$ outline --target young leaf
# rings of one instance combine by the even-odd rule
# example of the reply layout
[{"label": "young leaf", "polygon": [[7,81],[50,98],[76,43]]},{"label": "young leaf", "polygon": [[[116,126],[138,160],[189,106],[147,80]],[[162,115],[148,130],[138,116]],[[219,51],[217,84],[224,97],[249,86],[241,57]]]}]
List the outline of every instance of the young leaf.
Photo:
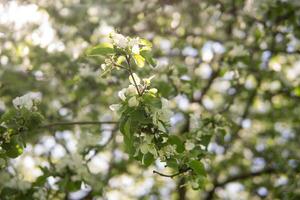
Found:
[{"label": "young leaf", "polygon": [[184,144],[179,137],[175,136],[175,135],[171,136],[170,136],[168,140],[169,143],[173,145],[176,145],[176,149],[178,153],[180,153],[184,152],[185,149]]},{"label": "young leaf", "polygon": [[140,39],[139,42],[139,44],[146,46],[151,48],[152,47],[152,43],[149,41],[145,39]]},{"label": "young leaf", "polygon": [[133,57],[135,62],[137,66],[141,68],[144,67],[145,63],[145,58],[138,54],[134,54]]},{"label": "young leaf", "polygon": [[154,161],[155,160],[152,154],[150,153],[145,154],[143,156],[142,163],[147,167],[151,165]]},{"label": "young leaf", "polygon": [[135,151],[134,144],[134,139],[132,129],[132,124],[130,119],[128,119],[125,123],[123,129],[124,132],[123,132],[125,147],[126,151],[131,155],[133,155]]},{"label": "young leaf", "polygon": [[113,45],[109,43],[102,43],[88,50],[87,53],[88,56],[98,56],[102,55],[113,54],[115,52],[114,49]]}]

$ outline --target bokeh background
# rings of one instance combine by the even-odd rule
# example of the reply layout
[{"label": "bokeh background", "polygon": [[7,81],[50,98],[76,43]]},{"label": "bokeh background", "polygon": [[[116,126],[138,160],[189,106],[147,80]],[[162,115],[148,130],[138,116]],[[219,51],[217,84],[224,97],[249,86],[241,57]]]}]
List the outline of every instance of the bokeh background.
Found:
[{"label": "bokeh background", "polygon": [[34,191],[34,199],[107,199],[111,200],[140,199],[273,199],[300,199],[300,155],[299,151],[300,141],[300,2],[296,0],[149,0],[145,1],[137,0],[1,0],[0,8],[0,113],[12,106],[11,100],[30,91],[39,92],[44,96],[40,108],[48,122],[72,121],[115,120],[119,117],[108,109],[110,104],[118,102],[117,91],[128,84],[127,75],[120,71],[103,78],[99,77],[101,60],[92,60],[85,57],[84,50],[103,41],[111,31],[115,30],[125,35],[147,38],[153,43],[154,55],[158,63],[156,69],[146,68],[138,73],[142,76],[156,75],[153,85],[169,100],[174,113],[171,119],[171,132],[177,134],[194,127],[201,116],[221,115],[233,124],[224,137],[220,135],[215,136],[209,146],[210,156],[205,162],[208,173],[204,188],[195,192],[188,186],[179,187],[185,181],[179,178],[171,179],[158,176],[152,173],[153,168],[164,172],[164,164],[157,161],[155,165],[144,169],[138,162],[130,160],[122,148],[122,136],[113,125],[51,127],[36,134],[28,136],[29,140],[24,155],[9,161],[9,165],[0,171],[0,199],[24,199],[38,181],[43,185]]}]

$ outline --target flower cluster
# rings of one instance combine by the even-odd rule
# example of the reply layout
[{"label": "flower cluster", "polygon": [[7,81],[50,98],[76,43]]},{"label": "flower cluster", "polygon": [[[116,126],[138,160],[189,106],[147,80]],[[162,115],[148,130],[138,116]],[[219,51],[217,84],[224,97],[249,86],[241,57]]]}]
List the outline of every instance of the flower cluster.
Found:
[{"label": "flower cluster", "polygon": [[123,49],[130,48],[133,54],[139,54],[140,50],[140,45],[139,47],[140,42],[140,38],[136,37],[136,38],[125,37],[124,35],[114,32],[110,33],[110,35],[112,42],[112,43],[121,48],[125,48]]},{"label": "flower cluster", "polygon": [[35,105],[41,101],[41,93],[37,92],[30,92],[22,96],[18,97],[17,97],[12,101],[14,106],[16,109],[25,108],[29,110],[31,110]]},{"label": "flower cluster", "polygon": [[168,100],[160,97],[157,88],[150,88],[151,80],[155,77],[153,76],[147,78],[141,79],[136,73],[132,73],[129,77],[130,85],[126,88],[121,89],[118,93],[118,95],[121,100],[121,104],[114,104],[110,106],[110,110],[117,111],[121,114],[121,131],[124,135],[124,140],[127,145],[126,147],[128,151],[132,156],[146,165],[151,164],[155,159],[160,158],[161,160],[165,160],[177,154],[175,144],[169,144],[167,130],[170,118],[173,114],[169,107]]},{"label": "flower cluster", "polygon": [[3,158],[9,157],[14,158],[22,154],[27,134],[36,131],[41,123],[42,123],[43,117],[37,110],[37,106],[41,99],[41,93],[34,92],[30,92],[22,96],[15,98],[13,101],[14,108],[6,112],[1,116],[0,121],[0,157],[5,157]]}]

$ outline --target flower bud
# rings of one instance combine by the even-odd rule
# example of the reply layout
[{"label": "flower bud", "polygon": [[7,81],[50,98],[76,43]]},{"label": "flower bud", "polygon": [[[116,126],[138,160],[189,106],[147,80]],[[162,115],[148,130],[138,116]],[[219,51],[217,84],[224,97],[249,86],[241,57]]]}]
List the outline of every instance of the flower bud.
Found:
[{"label": "flower bud", "polygon": [[134,96],[130,98],[128,102],[128,106],[131,107],[135,107],[139,105],[139,102],[135,96]]},{"label": "flower bud", "polygon": [[149,88],[149,92],[153,94],[155,94],[159,91],[155,88],[151,88],[150,90]]}]

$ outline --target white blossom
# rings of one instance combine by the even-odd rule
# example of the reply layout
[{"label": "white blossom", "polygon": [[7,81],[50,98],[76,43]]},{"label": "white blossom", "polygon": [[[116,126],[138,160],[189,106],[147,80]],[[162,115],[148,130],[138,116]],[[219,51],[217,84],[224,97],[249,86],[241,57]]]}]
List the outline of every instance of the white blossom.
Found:
[{"label": "white blossom", "polygon": [[128,106],[131,107],[135,107],[139,105],[139,102],[135,96],[131,97],[128,101]]},{"label": "white blossom", "polygon": [[188,151],[193,150],[195,148],[195,144],[188,140],[187,140],[185,144],[185,149]]},{"label": "white blossom", "polygon": [[168,145],[164,147],[160,150],[160,155],[161,155],[163,160],[166,158],[170,158],[172,156],[177,154],[176,147],[175,145]]},{"label": "white blossom", "polygon": [[111,37],[113,41],[118,47],[125,48],[128,46],[128,39],[124,36],[121,34],[120,34],[113,32],[112,34],[111,32]]},{"label": "white blossom", "polygon": [[139,45],[134,45],[132,48],[132,53],[137,54],[141,53],[140,52]]},{"label": "white blossom", "polygon": [[127,44],[132,47],[138,45],[139,45],[140,41],[140,38],[137,37],[135,38],[130,39],[129,43]]},{"label": "white blossom", "polygon": [[102,70],[106,70],[107,66],[106,64],[101,64],[101,66]]},{"label": "white blossom", "polygon": [[162,121],[168,122],[170,118],[173,114],[174,113],[170,110],[169,105],[169,101],[167,99],[163,98],[161,98],[162,105],[162,109],[161,109],[157,111],[157,118],[158,118]]},{"label": "white blossom", "polygon": [[41,93],[37,92],[30,92],[22,96],[18,97],[17,97],[12,101],[15,108],[25,108],[29,110],[33,107],[35,103],[37,103],[41,101]]}]

